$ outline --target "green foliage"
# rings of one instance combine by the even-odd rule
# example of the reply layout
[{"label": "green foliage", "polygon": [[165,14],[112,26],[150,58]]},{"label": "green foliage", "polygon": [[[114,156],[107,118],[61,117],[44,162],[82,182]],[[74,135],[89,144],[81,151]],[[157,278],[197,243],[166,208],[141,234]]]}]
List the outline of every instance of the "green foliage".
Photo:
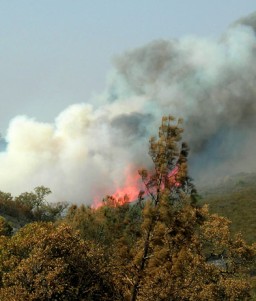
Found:
[{"label": "green foliage", "polygon": [[114,296],[118,295],[111,284],[111,280],[107,274],[107,270],[104,264],[102,252],[98,247],[81,239],[77,232],[73,231],[71,227],[63,224],[56,227],[51,223],[35,223],[26,226],[16,233],[13,237],[1,241],[0,246],[0,258],[1,274],[0,297],[1,300],[86,300],[116,300]]},{"label": "green foliage", "polygon": [[58,219],[67,206],[67,204],[59,202],[60,203],[52,203],[54,204],[47,203],[46,198],[51,192],[49,189],[43,186],[35,187],[34,192],[25,192],[14,198],[11,194],[2,192],[0,192],[0,213],[5,219],[10,221],[14,228],[19,228],[30,222],[37,221],[53,221]]},{"label": "green foliage", "polygon": [[13,230],[11,226],[6,220],[4,217],[0,216],[0,236],[4,235],[5,236],[9,236],[11,235]]},{"label": "green foliage", "polygon": [[65,220],[74,228],[80,231],[81,236],[85,239],[95,242],[105,248],[106,253],[112,253],[114,248],[116,248],[115,244],[120,240],[126,240],[127,245],[131,246],[140,234],[139,228],[141,221],[141,209],[138,204],[132,205],[126,204],[122,206],[110,206],[108,202],[105,205],[96,210],[90,207],[86,207],[82,205],[78,207],[74,205],[70,207],[65,218]]},{"label": "green foliage", "polygon": [[256,230],[255,232],[256,222],[255,218],[256,214],[256,188],[255,184],[256,180],[256,174],[252,173],[247,174],[243,173],[229,178],[224,178],[218,185],[209,185],[199,190],[202,197],[199,204],[209,204],[209,208],[210,212],[219,214],[226,217],[232,221],[230,226],[232,235],[240,231],[248,243],[252,243],[256,241]]}]

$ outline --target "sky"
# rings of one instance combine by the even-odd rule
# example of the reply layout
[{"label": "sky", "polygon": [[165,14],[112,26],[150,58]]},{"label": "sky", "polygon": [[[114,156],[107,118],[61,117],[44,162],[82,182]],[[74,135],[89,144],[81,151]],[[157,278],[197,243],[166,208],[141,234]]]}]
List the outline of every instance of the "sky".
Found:
[{"label": "sky", "polygon": [[252,0],[217,0],[213,1],[197,0],[190,1],[180,0],[131,0],[127,1],[107,0],[79,0],[73,1],[69,0],[0,0],[0,49],[1,53],[0,66],[0,132],[4,136],[11,119],[18,115],[26,115],[39,121],[52,122],[57,115],[70,104],[85,102],[93,103],[96,95],[102,93],[112,67],[113,59],[124,52],[141,46],[153,40],[178,38],[189,35],[217,39],[233,21],[249,14],[256,10],[256,2]]}]

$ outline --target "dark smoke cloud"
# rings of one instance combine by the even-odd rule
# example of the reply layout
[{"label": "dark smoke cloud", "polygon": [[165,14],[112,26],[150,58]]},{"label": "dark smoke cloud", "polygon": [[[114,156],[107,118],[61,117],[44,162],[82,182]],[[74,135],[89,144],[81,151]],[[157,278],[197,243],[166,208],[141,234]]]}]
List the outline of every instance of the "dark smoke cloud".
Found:
[{"label": "dark smoke cloud", "polygon": [[147,130],[147,125],[152,121],[152,117],[154,117],[150,114],[144,114],[136,112],[132,112],[134,113],[126,114],[121,114],[113,118],[110,123],[114,130],[119,131],[122,136],[123,136],[125,141],[129,142],[133,142],[134,139],[139,139],[146,136],[150,135],[150,134]]},{"label": "dark smoke cloud", "polygon": [[195,174],[202,170],[206,176],[205,170],[210,175],[217,173],[230,173],[245,169],[255,169],[255,164],[251,154],[255,154],[256,106],[256,71],[255,67],[256,59],[256,41],[255,37],[256,19],[256,13],[237,22],[216,42],[207,40],[199,40],[191,37],[175,41],[157,41],[128,53],[116,60],[116,64],[119,75],[132,91],[147,98],[149,103],[156,103],[161,109],[161,113],[165,111],[178,116],[184,117],[186,131],[185,138],[189,142],[192,153],[191,164]]},{"label": "dark smoke cloud", "polygon": [[184,118],[185,133],[184,138],[191,146],[190,168],[193,177],[197,179],[211,178],[241,171],[255,171],[256,135],[256,48],[255,23],[256,13],[235,23],[222,35],[218,41],[191,37],[168,41],[156,41],[122,55],[115,60],[114,68],[105,91],[97,98],[98,108],[88,104],[79,104],[69,107],[57,117],[53,124],[41,123],[27,117],[18,116],[11,121],[6,139],[8,143],[6,151],[0,153],[0,189],[16,193],[32,189],[39,184],[50,187],[54,193],[54,198],[90,203],[94,196],[103,196],[114,192],[116,187],[124,183],[127,170],[137,167],[150,167],[150,158],[146,156],[149,136],[156,135],[162,116],[168,114]]},{"label": "dark smoke cloud", "polygon": [[6,141],[5,140],[1,138],[1,135],[0,138],[0,151],[4,151],[6,149],[7,145]]}]

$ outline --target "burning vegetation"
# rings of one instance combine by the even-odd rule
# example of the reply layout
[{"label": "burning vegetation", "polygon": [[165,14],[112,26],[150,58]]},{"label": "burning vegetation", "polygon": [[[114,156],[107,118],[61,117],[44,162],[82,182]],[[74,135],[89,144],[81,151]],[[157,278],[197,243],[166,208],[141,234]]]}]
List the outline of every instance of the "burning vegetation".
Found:
[{"label": "burning vegetation", "polygon": [[[30,223],[13,234],[2,219],[1,223],[0,252],[0,300],[6,300],[112,300],[120,301],[191,300],[220,300],[250,300],[252,296],[250,276],[255,272],[256,244],[248,245],[240,234],[232,236],[230,232],[230,220],[215,214],[210,214],[207,207],[198,205],[198,193],[188,173],[188,145],[182,141],[182,121],[166,115],[162,120],[158,138],[151,138],[149,142],[149,152],[154,168],[149,171],[141,168],[134,178],[127,178],[127,186],[119,188],[112,196],[108,196],[101,202],[95,203],[95,207],[71,205],[66,214],[55,221]],[[140,177],[144,190],[139,184]],[[41,211],[45,207],[41,201]]]}]

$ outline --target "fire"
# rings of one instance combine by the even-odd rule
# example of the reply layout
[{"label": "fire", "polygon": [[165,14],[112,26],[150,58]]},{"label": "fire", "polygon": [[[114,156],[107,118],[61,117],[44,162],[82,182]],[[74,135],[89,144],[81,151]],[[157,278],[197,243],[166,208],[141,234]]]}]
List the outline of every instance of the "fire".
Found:
[{"label": "fire", "polygon": [[169,175],[168,173],[168,178],[170,185],[170,186],[179,187],[181,186],[181,184],[177,179],[177,175],[178,177],[179,168],[177,164],[172,171],[170,171]]},{"label": "fire", "polygon": [[123,197],[123,199],[129,199],[130,203],[131,202],[137,199],[138,195],[138,193],[140,190],[140,183],[141,179],[138,173],[137,173],[134,175],[128,174],[125,181],[124,185],[121,187],[116,189],[115,193],[111,195],[116,199],[119,199]]},{"label": "fire", "polygon": [[[138,172],[133,168],[130,167],[126,169],[125,176],[125,183],[121,186],[116,188],[114,192],[110,195],[108,195],[108,203],[115,207],[129,203],[134,201],[138,199],[139,193],[143,190],[141,178]],[[180,187],[181,183],[177,179],[179,171],[178,165],[176,165],[173,170],[169,172],[168,177],[169,187]],[[98,209],[105,204],[97,197],[96,197],[93,202],[92,208]]]},{"label": "fire", "polygon": [[[133,168],[130,167],[126,169],[125,176],[125,181],[123,185],[115,189],[114,193],[111,194],[111,198],[113,202],[112,206],[117,206],[126,204],[127,203],[135,201],[138,197],[139,192],[141,189],[141,179],[137,171]],[[93,202],[93,203],[92,207],[96,209],[101,207],[102,205],[103,207],[103,202],[98,199],[100,198],[95,198]]]}]

